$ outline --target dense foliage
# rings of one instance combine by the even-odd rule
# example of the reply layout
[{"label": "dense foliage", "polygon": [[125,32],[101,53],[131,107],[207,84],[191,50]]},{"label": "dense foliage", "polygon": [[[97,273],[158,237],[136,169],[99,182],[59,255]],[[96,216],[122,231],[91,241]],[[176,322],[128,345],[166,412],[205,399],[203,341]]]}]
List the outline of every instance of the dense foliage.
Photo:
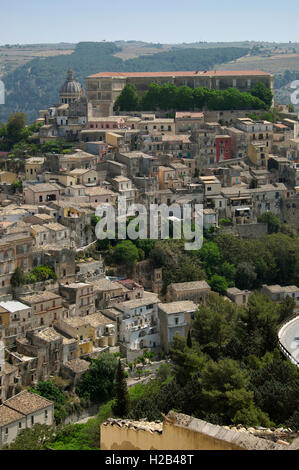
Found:
[{"label": "dense foliage", "polygon": [[96,403],[106,402],[113,394],[114,381],[118,362],[115,356],[108,353],[103,353],[96,359],[91,359],[91,364],[88,370],[84,373],[77,386],[76,392],[80,398],[84,398]]},{"label": "dense foliage", "polygon": [[46,266],[41,265],[32,269],[30,272],[24,273],[18,266],[16,269],[11,278],[10,284],[14,287],[18,287],[25,284],[28,284],[50,280],[57,281],[57,276],[55,272],[52,267]]},{"label": "dense foliage", "polygon": [[246,92],[241,92],[235,88],[229,88],[225,90],[213,90],[205,87],[201,87],[193,89],[187,86],[178,86],[168,83],[161,85],[152,82],[148,90],[143,93],[141,97],[138,96],[136,89],[132,84],[127,84],[115,101],[114,109],[121,111],[129,111],[136,110],[151,111],[162,110],[167,111],[180,110],[184,111],[198,109],[219,110],[240,109],[269,109],[272,103],[272,92],[262,83],[257,83],[250,93]]},{"label": "dense foliage", "polygon": [[260,294],[254,293],[251,298],[247,309],[238,307],[216,294],[210,296],[206,305],[201,305],[196,313],[192,326],[192,341],[175,335],[170,352],[171,363],[165,364],[158,373],[156,378],[146,385],[141,384],[130,391],[131,406],[127,417],[133,419],[146,418],[150,420],[161,419],[162,415],[173,409],[219,425],[240,424],[248,426],[299,426],[298,415],[298,397],[299,373],[295,366],[283,357],[277,348],[276,331],[279,319],[279,306]]}]

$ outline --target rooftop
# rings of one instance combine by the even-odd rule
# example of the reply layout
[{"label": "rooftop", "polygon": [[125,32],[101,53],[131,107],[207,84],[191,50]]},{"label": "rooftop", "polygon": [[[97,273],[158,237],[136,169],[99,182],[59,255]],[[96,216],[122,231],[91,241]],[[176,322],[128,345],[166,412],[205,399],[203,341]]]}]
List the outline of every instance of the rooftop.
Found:
[{"label": "rooftop", "polygon": [[169,285],[176,291],[192,290],[203,289],[211,289],[209,285],[205,280],[200,280],[202,281],[196,281],[177,283],[173,283]]},{"label": "rooftop", "polygon": [[7,425],[16,421],[18,421],[24,418],[24,415],[8,407],[4,404],[0,406],[0,427]]},{"label": "rooftop", "polygon": [[49,291],[44,291],[43,293],[30,295],[25,296],[21,296],[20,299],[23,301],[21,302],[32,303],[44,302],[46,301],[60,298],[61,297],[57,294],[53,292]]},{"label": "rooftop", "polygon": [[34,412],[47,407],[53,405],[53,402],[49,400],[34,393],[27,391],[29,390],[24,390],[6,401],[5,404],[17,411],[17,412],[25,414],[30,414]]},{"label": "rooftop", "polygon": [[165,303],[159,303],[158,305],[159,309],[166,313],[167,314],[173,314],[187,312],[192,312],[196,310],[197,306],[194,302],[190,301],[173,301],[175,302]]},{"label": "rooftop", "polygon": [[26,305],[18,301],[15,300],[13,301],[0,302],[0,306],[11,313],[12,313],[26,309],[30,308]]},{"label": "rooftop", "polygon": [[78,358],[66,362],[65,364],[64,362],[64,366],[76,373],[82,372],[86,371],[89,367],[90,366],[90,362]]},{"label": "rooftop", "polygon": [[158,295],[153,293],[144,293],[144,294],[143,298],[137,299],[135,299],[119,303],[118,306],[120,308],[122,307],[132,309],[130,308],[135,308],[144,306],[153,303],[158,303],[159,301]]},{"label": "rooftop", "polygon": [[37,336],[47,341],[55,341],[60,340],[62,336],[58,333],[56,331],[53,327],[48,327],[50,328],[45,328],[45,329],[41,331],[36,333],[36,337]]},{"label": "rooftop", "polygon": [[270,74],[262,71],[246,70],[238,70],[234,71],[186,71],[164,72],[103,72],[91,75],[86,78],[114,78],[124,78],[129,77],[135,78],[158,77],[195,77],[202,76],[206,77],[229,76],[245,76],[249,75],[256,76],[273,76]]}]

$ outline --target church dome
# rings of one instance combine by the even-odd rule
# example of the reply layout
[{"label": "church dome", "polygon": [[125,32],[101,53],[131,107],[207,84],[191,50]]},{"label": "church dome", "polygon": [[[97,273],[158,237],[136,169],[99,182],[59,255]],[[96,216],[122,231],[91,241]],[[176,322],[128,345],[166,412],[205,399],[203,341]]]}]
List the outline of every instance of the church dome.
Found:
[{"label": "church dome", "polygon": [[73,73],[73,72],[70,68],[67,75],[67,79],[62,86],[60,90],[61,95],[62,94],[76,94],[80,95],[82,92],[82,87],[80,83],[74,80]]}]

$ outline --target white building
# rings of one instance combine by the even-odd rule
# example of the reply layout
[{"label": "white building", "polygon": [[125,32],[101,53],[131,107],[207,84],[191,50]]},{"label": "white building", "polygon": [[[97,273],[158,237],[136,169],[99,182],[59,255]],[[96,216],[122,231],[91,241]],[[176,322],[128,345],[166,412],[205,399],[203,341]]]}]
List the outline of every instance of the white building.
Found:
[{"label": "white building", "polygon": [[34,393],[25,390],[7,400],[0,407],[0,449],[4,444],[9,444],[15,440],[19,432],[23,429],[32,427],[35,423],[44,424],[51,426],[54,424],[54,403]]},{"label": "white building", "polygon": [[124,346],[127,351],[139,351],[145,348],[158,348],[160,345],[160,337],[158,311],[158,304],[160,301],[156,294],[146,293],[143,298],[126,301],[118,304],[116,308],[122,312],[122,316],[119,321],[119,333],[120,343]]}]

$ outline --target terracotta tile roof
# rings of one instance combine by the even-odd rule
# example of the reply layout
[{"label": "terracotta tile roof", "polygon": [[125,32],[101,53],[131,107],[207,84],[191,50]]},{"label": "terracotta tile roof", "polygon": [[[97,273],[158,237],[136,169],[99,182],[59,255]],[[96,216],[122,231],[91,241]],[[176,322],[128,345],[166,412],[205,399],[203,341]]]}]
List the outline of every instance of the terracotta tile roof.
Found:
[{"label": "terracotta tile roof", "polygon": [[24,415],[16,411],[9,408],[3,404],[3,405],[0,406],[0,427],[4,426],[16,421],[20,420],[24,418]]},{"label": "terracotta tile roof", "polygon": [[273,76],[269,73],[261,71],[247,70],[225,71],[217,71],[211,70],[209,71],[186,71],[164,72],[166,71],[160,72],[103,72],[91,75],[86,78],[106,78],[116,77],[123,78],[130,77],[134,78],[159,77],[188,77],[209,76],[213,77],[220,76],[245,76],[249,75],[256,76],[254,75],[263,76]]},{"label": "terracotta tile roof", "polygon": [[47,407],[53,405],[53,402],[27,390],[24,390],[18,394],[7,400],[6,400],[5,404],[20,413],[27,414],[35,413],[34,412]]}]

